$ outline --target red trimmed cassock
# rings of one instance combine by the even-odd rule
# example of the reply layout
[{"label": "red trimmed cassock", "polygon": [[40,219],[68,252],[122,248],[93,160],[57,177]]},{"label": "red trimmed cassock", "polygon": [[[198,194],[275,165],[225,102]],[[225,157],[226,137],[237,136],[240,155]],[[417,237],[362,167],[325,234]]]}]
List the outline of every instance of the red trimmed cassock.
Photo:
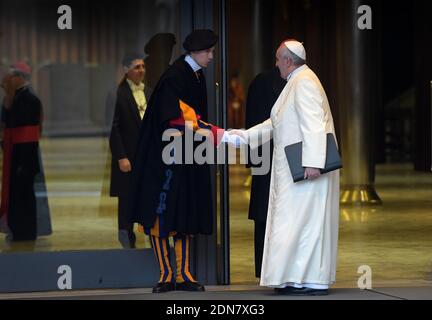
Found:
[{"label": "red trimmed cassock", "polygon": [[17,90],[13,101],[10,108],[2,107],[2,122],[4,123],[3,144],[3,164],[2,187],[0,215],[2,223],[2,229],[5,229],[12,234],[14,240],[35,240],[37,236],[37,225],[36,202],[34,187],[34,180],[36,175],[40,170],[39,155],[39,141],[41,129],[41,124],[42,106],[40,100],[36,97],[27,85]]}]

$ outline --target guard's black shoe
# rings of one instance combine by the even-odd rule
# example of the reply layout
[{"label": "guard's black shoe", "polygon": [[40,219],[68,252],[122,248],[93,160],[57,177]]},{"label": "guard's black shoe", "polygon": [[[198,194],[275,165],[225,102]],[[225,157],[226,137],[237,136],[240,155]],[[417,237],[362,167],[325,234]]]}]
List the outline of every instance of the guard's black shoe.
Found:
[{"label": "guard's black shoe", "polygon": [[201,292],[205,291],[205,287],[202,285],[196,282],[185,281],[187,282],[176,283],[176,290],[179,291],[196,291]]},{"label": "guard's black shoe", "polygon": [[321,296],[328,295],[328,290],[326,289],[314,289],[305,287],[301,288],[289,287],[285,287],[287,288],[277,288],[275,289],[275,293],[279,295],[298,296]]},{"label": "guard's black shoe", "polygon": [[163,283],[159,283],[154,287],[153,288],[153,293],[163,293],[176,290],[175,289],[175,284],[171,282],[167,282]]}]

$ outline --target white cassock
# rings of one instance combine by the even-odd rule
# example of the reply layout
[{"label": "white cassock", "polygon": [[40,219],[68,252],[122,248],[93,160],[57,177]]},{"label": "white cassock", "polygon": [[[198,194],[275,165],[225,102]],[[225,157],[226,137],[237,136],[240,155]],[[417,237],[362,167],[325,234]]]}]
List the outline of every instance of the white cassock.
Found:
[{"label": "white cassock", "polygon": [[[284,150],[285,146],[303,141],[303,167],[324,168],[326,159],[326,133],[335,133],[332,115],[325,92],[319,80],[313,71],[304,65],[291,74],[287,84],[273,107],[270,119],[246,131],[249,137],[251,149],[259,145],[257,136],[265,130],[271,130],[274,142],[274,147],[267,223],[260,285],[272,287],[284,287],[288,285],[299,287],[304,286],[323,290],[335,282],[337,255],[339,215],[339,170],[324,174],[316,180],[293,183],[292,177]],[[261,139],[260,143],[267,142]]]}]

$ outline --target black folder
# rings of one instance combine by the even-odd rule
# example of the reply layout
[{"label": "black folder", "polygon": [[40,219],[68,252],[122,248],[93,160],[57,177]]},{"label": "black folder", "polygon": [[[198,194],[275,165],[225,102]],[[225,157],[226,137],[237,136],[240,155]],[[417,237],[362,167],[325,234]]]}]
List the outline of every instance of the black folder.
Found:
[{"label": "black folder", "polygon": [[[300,142],[295,144],[289,145],[285,147],[285,152],[294,182],[296,183],[305,180],[304,177],[305,169],[302,165],[302,142]],[[323,174],[336,170],[343,168],[341,159],[336,143],[333,133],[327,133],[327,147],[325,168],[320,170],[322,175]]]}]

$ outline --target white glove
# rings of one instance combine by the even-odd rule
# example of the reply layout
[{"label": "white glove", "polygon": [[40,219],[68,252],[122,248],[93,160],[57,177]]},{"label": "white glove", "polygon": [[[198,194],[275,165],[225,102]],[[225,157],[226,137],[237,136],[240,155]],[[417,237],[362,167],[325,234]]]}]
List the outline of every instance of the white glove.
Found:
[{"label": "white glove", "polygon": [[237,135],[233,134],[229,134],[228,132],[224,132],[221,142],[227,143],[229,145],[236,148],[240,148],[241,145],[247,145],[247,142],[241,137]]}]

